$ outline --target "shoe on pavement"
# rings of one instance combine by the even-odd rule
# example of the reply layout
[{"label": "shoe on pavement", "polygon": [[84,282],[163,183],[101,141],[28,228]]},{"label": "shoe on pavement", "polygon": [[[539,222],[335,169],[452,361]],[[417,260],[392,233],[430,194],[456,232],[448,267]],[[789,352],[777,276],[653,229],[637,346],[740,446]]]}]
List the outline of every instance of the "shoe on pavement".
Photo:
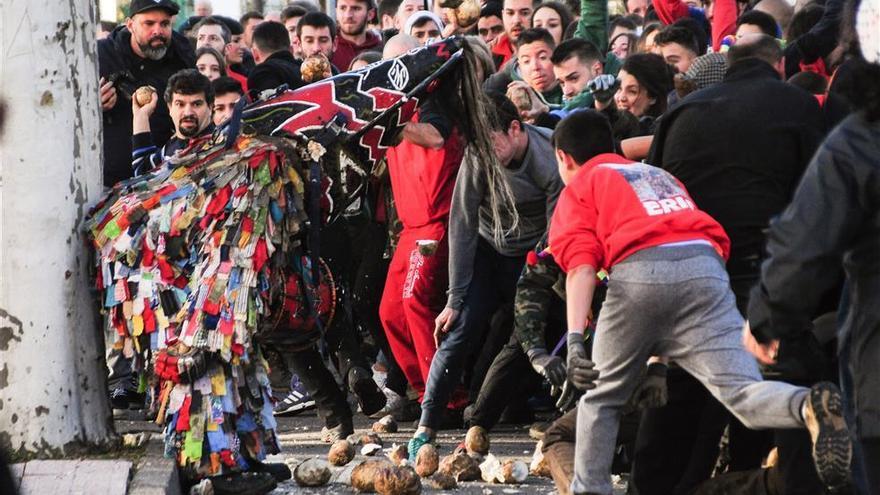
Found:
[{"label": "shoe on pavement", "polygon": [[285,481],[291,479],[292,475],[290,468],[285,463],[264,463],[259,461],[249,460],[250,468],[250,472],[267,473],[273,476],[276,481],[280,483]]},{"label": "shoe on pavement", "polygon": [[550,422],[536,422],[531,425],[529,429],[529,437],[535,441],[539,441],[543,440],[544,435],[546,431],[552,423]]},{"label": "shoe on pavement", "polygon": [[145,394],[122,388],[116,388],[110,392],[110,402],[113,410],[145,409]]},{"label": "shoe on pavement", "polygon": [[355,432],[354,431],[350,418],[348,422],[341,423],[333,427],[323,427],[321,433],[321,441],[325,443],[335,443],[336,441],[346,439]]},{"label": "shoe on pavement", "polygon": [[420,448],[425,445],[432,442],[431,436],[424,432],[419,433],[409,440],[408,447],[408,451],[409,459],[415,459]]},{"label": "shoe on pavement", "polygon": [[272,491],[277,487],[277,483],[274,477],[270,473],[252,472],[243,472],[224,475],[209,478],[210,479],[214,495],[264,495]]},{"label": "shoe on pavement", "polygon": [[284,415],[294,415],[304,411],[316,407],[315,401],[308,393],[301,382],[297,380],[293,385],[288,395],[276,404],[272,413],[277,416]]},{"label": "shoe on pavement", "polygon": [[366,416],[371,416],[377,413],[383,409],[387,402],[386,397],[378,387],[371,374],[365,369],[355,366],[350,369],[348,373],[348,381],[350,389],[357,399],[361,410]]},{"label": "shoe on pavement", "polygon": [[406,399],[387,387],[383,387],[382,392],[386,398],[386,404],[382,409],[369,416],[374,419],[378,419],[390,414],[393,415],[403,407],[406,401]]},{"label": "shoe on pavement", "polygon": [[830,382],[821,382],[812,386],[806,399],[804,411],[804,421],[813,442],[812,452],[818,476],[823,483],[832,491],[843,489],[849,484],[850,466],[852,455],[852,444],[843,413],[843,400],[839,389]]}]

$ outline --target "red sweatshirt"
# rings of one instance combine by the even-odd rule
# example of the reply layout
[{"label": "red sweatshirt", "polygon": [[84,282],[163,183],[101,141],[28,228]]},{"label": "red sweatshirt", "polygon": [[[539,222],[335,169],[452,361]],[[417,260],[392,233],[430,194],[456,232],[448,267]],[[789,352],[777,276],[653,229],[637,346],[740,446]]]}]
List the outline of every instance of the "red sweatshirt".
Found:
[{"label": "red sweatshirt", "polygon": [[[736,34],[737,6],[736,0],[714,0],[714,9],[712,18],[710,20],[713,52],[720,51],[722,41],[725,36]],[[706,12],[689,6],[682,0],[653,0],[652,4],[660,20],[666,25],[674,23],[678,19],[684,17],[693,17],[692,12],[701,13],[704,17]]]},{"label": "red sweatshirt", "polygon": [[492,49],[492,54],[501,57],[501,60],[498,66],[498,70],[507,63],[513,55],[515,50],[512,42],[506,33],[502,33],[498,38]]},{"label": "red sweatshirt", "polygon": [[388,149],[386,156],[391,182],[392,191],[398,215],[404,227],[410,229],[438,222],[447,223],[456,177],[463,157],[464,147],[457,133],[454,130],[441,149],[426,148],[404,140],[394,147]]},{"label": "red sweatshirt", "polygon": [[552,219],[549,237],[551,251],[557,263],[565,272],[582,265],[589,265],[597,269],[609,269],[632,254],[640,250],[669,243],[702,240],[708,241],[723,258],[728,258],[730,242],[722,227],[706,213],[697,209],[683,185],[668,172],[652,166],[632,161],[615,154],[602,154],[586,162],[562,192]]},{"label": "red sweatshirt", "polygon": [[366,38],[363,44],[358,45],[344,38],[341,34],[337,34],[336,39],[336,47],[331,62],[340,72],[347,72],[352,60],[363,51],[371,50],[382,51],[382,38],[369,29],[366,33]]}]

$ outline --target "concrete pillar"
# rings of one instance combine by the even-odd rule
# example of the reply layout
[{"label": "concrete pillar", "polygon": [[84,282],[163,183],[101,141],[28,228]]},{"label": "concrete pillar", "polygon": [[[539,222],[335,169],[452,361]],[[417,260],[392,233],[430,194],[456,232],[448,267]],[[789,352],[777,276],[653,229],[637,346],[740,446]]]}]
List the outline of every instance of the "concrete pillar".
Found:
[{"label": "concrete pillar", "polygon": [[101,195],[101,114],[99,106],[94,2],[90,0],[5,0],[0,11],[0,88],[8,108],[5,134],[0,141],[0,447],[15,453],[42,456],[74,453],[80,448],[108,442],[114,436],[107,398],[102,336],[96,316],[91,269],[93,255],[82,234],[82,222],[90,206]]}]

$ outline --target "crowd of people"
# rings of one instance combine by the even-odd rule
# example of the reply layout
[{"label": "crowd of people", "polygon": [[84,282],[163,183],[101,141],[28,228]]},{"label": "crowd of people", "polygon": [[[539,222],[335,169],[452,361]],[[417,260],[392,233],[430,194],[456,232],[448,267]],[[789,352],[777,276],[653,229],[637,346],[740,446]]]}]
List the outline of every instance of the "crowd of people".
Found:
[{"label": "crowd of people", "polygon": [[[309,0],[294,0],[280,12],[247,12],[238,19],[212,14],[209,1],[196,1],[196,15],[182,21],[172,0],[133,0],[124,26],[103,25],[98,45],[105,187],[160,166],[194,139],[216,132],[244,104],[407,53],[441,38],[462,35],[480,56],[493,148],[478,154],[439,100],[427,100],[372,175],[370,191],[321,232],[321,254],[339,284],[338,307],[322,348],[267,352],[276,415],[294,415],[314,407],[324,422],[323,438],[330,443],[353,433],[353,411],[416,423],[408,447],[411,457],[443,429],[479,426],[489,431],[500,422],[531,423],[537,411],[554,419],[535,428],[559,493],[612,494],[611,473],[628,472],[632,494],[763,493],[771,494],[880,493],[880,376],[870,367],[880,356],[878,243],[880,224],[880,7],[876,0],[710,0],[566,0],[485,0],[474,15],[432,0],[339,0],[332,13]],[[149,378],[133,363],[131,345],[113,336],[108,341],[111,399],[114,409],[148,408]],[[496,157],[501,174],[488,174],[475,162],[488,153]]]}]

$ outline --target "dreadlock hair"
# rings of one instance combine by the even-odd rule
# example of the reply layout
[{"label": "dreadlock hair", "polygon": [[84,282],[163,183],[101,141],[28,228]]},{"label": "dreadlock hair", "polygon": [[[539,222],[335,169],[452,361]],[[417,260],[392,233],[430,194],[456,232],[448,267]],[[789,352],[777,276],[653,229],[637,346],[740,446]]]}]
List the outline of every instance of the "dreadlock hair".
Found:
[{"label": "dreadlock hair", "polygon": [[443,99],[444,105],[450,109],[449,113],[468,145],[465,159],[462,163],[462,167],[477,167],[476,173],[485,181],[492,217],[496,219],[505,219],[506,222],[496,221],[493,226],[493,239],[497,245],[503,245],[505,236],[518,228],[519,218],[511,189],[504,175],[504,170],[495,154],[493,142],[490,131],[498,127],[492,113],[493,103],[482,89],[482,82],[478,77],[478,68],[484,64],[469,40],[465,38],[463,42],[463,56],[456,73],[448,80],[453,81],[453,89],[459,94]]}]

